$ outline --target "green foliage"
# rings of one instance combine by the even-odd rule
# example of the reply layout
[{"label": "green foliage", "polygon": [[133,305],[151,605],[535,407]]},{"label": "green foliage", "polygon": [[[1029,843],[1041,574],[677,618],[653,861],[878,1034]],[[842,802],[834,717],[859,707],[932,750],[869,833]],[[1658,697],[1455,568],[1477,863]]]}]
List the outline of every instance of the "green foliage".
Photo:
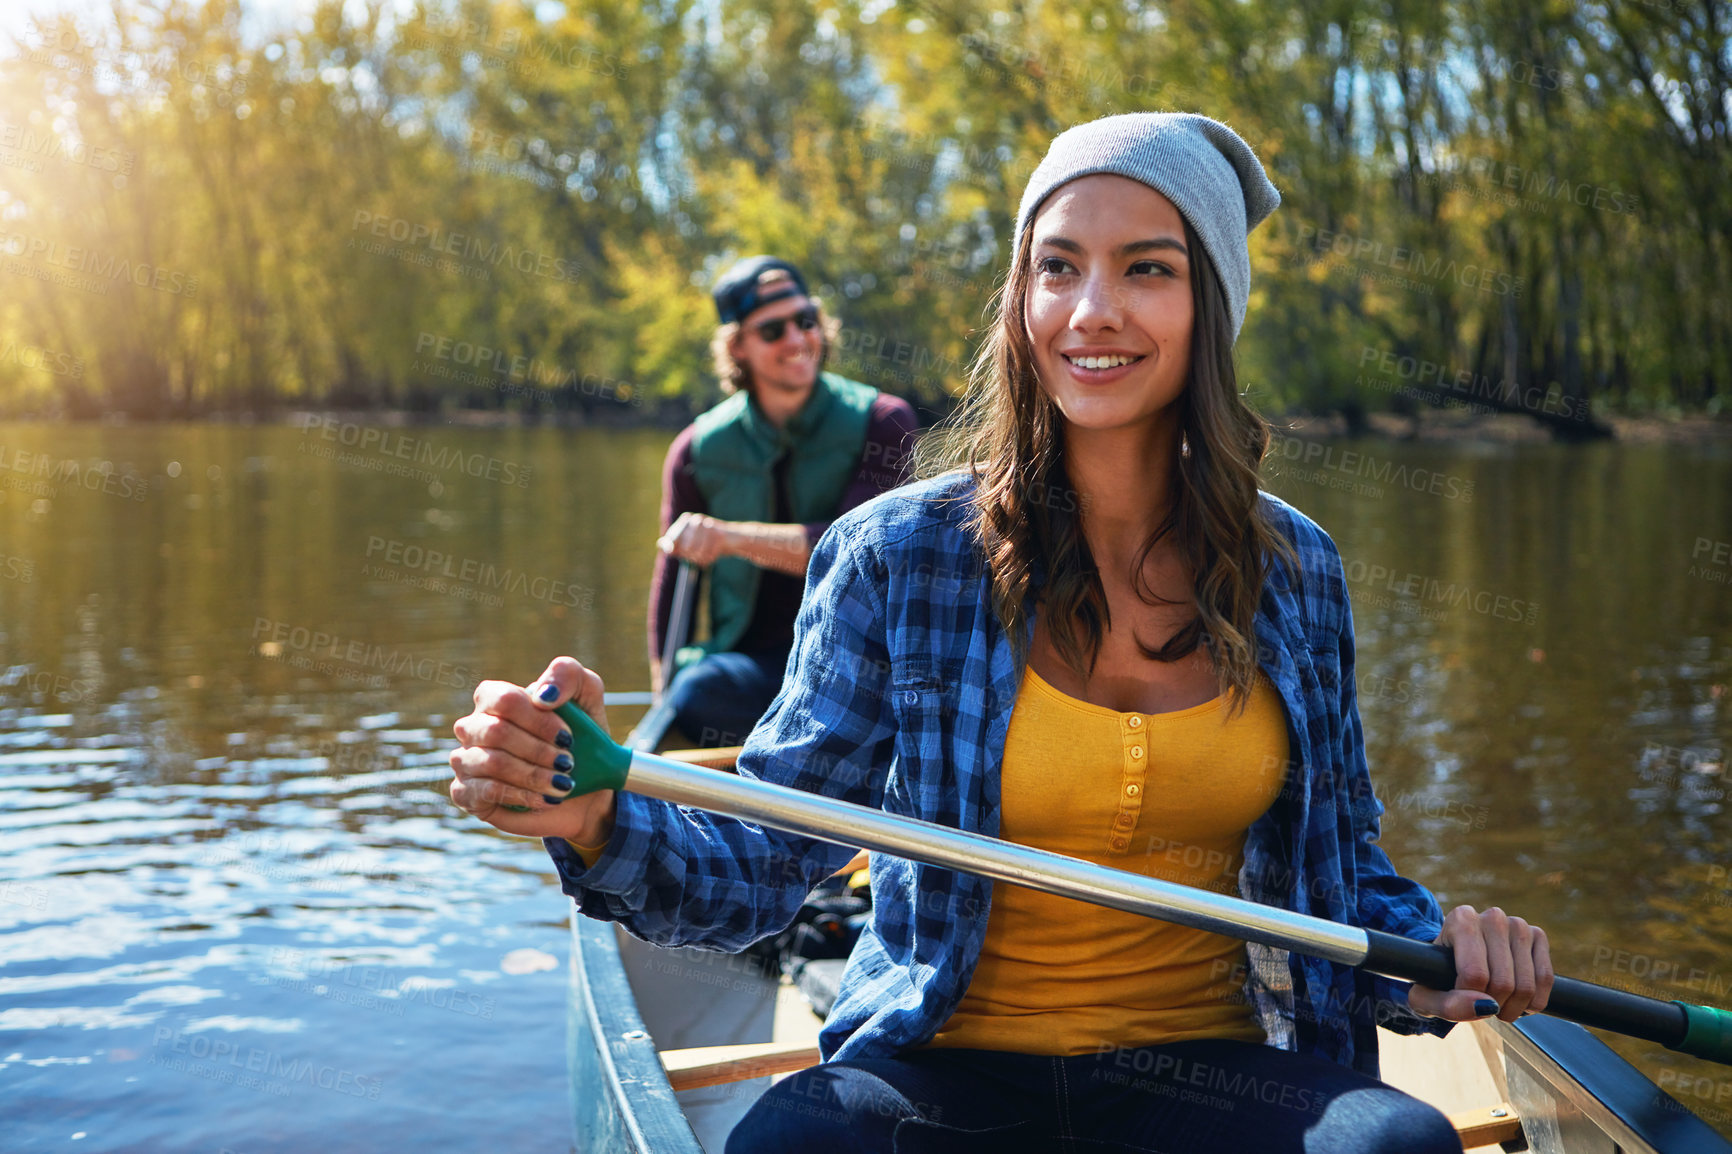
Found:
[{"label": "green foliage", "polygon": [[1720,409],[1732,373],[1727,14],[1724,5],[1382,0],[977,5],[873,0],[526,4],[516,0],[432,1],[404,16],[380,1],[324,0],[307,22],[272,30],[237,0],[115,0],[107,19],[43,19],[0,59],[0,410],[174,416],[307,405],[546,409],[711,401],[709,283],[727,260],[765,250],[797,260],[846,327],[832,367],[935,406],[957,390],[1000,275],[1022,183],[1057,130],[1110,111],[1200,110],[1232,123],[1260,152],[1286,198],[1252,240],[1255,295],[1239,352],[1242,378],[1263,406],[1364,411],[1406,403],[1404,388],[1470,379],[1601,410]]}]

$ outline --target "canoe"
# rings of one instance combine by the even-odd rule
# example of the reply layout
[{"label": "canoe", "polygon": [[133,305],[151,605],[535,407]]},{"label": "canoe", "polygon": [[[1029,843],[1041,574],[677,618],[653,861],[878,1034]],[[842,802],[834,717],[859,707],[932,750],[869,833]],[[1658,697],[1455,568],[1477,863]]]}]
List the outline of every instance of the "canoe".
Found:
[{"label": "canoe", "polygon": [[[727,1132],[773,1078],[817,1063],[818,1018],[788,982],[722,953],[646,946],[609,924],[582,917],[573,910],[568,1017],[568,1068],[577,1150],[582,1154],[720,1154]],[[1732,1154],[1732,1143],[1581,1026],[1537,1014],[1515,1023],[1465,1023],[1443,1040],[1380,1033],[1385,1080],[1441,1108],[1454,1122],[1466,1150],[1531,1150],[1541,1154]],[[671,755],[718,769],[728,768],[731,750]]]}]

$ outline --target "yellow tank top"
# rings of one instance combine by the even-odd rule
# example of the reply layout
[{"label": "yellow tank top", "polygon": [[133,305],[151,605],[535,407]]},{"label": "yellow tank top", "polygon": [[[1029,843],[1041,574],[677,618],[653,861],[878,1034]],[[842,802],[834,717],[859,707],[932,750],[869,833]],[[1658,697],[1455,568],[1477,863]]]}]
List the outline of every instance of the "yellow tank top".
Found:
[{"label": "yellow tank top", "polygon": [[[1244,712],[1229,720],[1228,695],[1189,709],[1155,715],[1118,712],[1061,694],[1030,668],[1024,677],[1009,726],[1001,773],[1001,837],[1111,867],[1236,896],[1246,831],[1273,803],[1283,784],[1289,751],[1284,710],[1268,679],[1259,676]],[[1204,1037],[1265,1042],[1264,1032],[1241,995],[1245,945],[1226,937],[1000,883],[994,886],[987,931],[977,969],[961,1004],[928,1045],[1055,1055],[1094,1053],[1103,1045],[1144,1046]]]}]

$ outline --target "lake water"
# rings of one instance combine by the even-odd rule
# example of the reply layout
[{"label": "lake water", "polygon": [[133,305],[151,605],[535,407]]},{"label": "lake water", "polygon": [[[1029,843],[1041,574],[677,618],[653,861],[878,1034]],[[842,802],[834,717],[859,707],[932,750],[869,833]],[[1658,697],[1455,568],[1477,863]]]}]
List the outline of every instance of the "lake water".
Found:
[{"label": "lake water", "polygon": [[[499,835],[451,807],[443,792],[451,727],[480,677],[527,680],[561,652],[595,665],[618,690],[648,687],[642,628],[666,432],[372,427],[334,424],[310,428],[0,426],[0,1106],[6,1150],[207,1151],[438,1149],[569,1150],[564,1011],[567,909],[540,845]],[[1401,868],[1453,903],[1500,904],[1548,927],[1561,972],[1665,996],[1732,1006],[1732,827],[1724,768],[1732,733],[1732,454],[1723,448],[1285,442],[1268,485],[1322,522],[1343,550],[1355,599],[1361,705],[1373,774],[1387,805],[1384,842]],[[1721,1128],[1732,1133],[1732,1075],[1640,1043],[1618,1048]]]}]

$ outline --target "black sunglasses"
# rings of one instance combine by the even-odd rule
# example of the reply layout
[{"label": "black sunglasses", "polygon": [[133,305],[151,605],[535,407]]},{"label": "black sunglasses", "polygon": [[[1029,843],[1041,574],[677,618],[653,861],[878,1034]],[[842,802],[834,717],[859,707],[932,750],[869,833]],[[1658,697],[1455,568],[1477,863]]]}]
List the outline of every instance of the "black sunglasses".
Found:
[{"label": "black sunglasses", "polygon": [[808,332],[818,328],[819,314],[816,307],[808,306],[789,316],[761,322],[752,327],[762,341],[773,344],[781,340],[788,324],[791,320],[801,332]]}]

